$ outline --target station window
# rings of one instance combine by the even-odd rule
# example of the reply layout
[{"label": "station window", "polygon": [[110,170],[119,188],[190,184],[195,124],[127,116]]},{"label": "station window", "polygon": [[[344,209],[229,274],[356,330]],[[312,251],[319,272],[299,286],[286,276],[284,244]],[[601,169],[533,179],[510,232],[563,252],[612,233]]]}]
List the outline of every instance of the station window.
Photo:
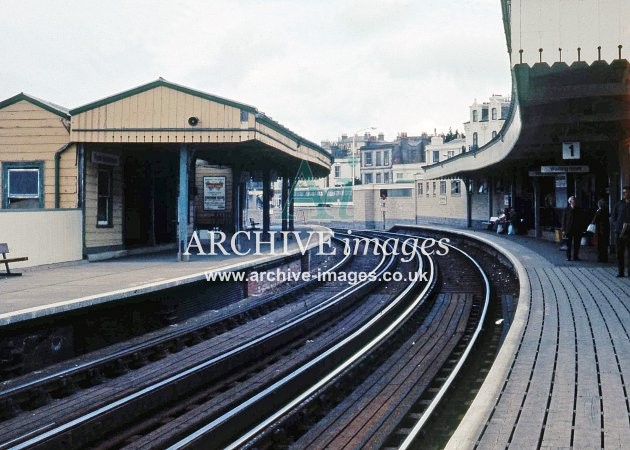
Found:
[{"label": "station window", "polygon": [[383,182],[385,183],[389,183],[390,179],[389,181],[389,173],[387,172],[386,171],[383,175]]},{"label": "station window", "polygon": [[429,182],[426,182],[426,196],[429,197]]},{"label": "station window", "polygon": [[474,122],[478,122],[478,112],[477,110],[473,110],[472,113],[472,121]]},{"label": "station window", "polygon": [[446,193],[446,181],[440,181],[440,195],[445,195]]},{"label": "station window", "polygon": [[475,132],[473,134],[473,148],[475,151],[478,146],[478,134],[479,133]]},{"label": "station window", "polygon": [[491,112],[492,116],[491,115],[492,119],[493,120],[497,120],[497,110],[496,108],[492,108]]},{"label": "station window", "polygon": [[493,131],[492,134],[492,139],[493,139],[497,136],[497,132],[495,131]]},{"label": "station window", "polygon": [[244,110],[240,110],[240,121],[243,122],[248,122],[249,119],[248,115],[249,117],[248,111]]},{"label": "station window", "polygon": [[412,197],[412,189],[410,188],[401,188],[397,189],[387,189],[388,197]]},{"label": "station window", "polygon": [[486,106],[484,107],[482,107],[481,121],[488,121],[488,107]]},{"label": "station window", "polygon": [[372,182],[372,174],[365,174],[365,183],[367,184],[371,184]]},{"label": "station window", "polygon": [[98,168],[97,193],[97,227],[109,227],[113,226],[112,215],[113,208],[112,187],[112,167],[103,167]]},{"label": "station window", "polygon": [[372,152],[365,152],[364,161],[365,166],[371,166],[372,164]]},{"label": "station window", "polygon": [[433,191],[432,189],[433,195],[434,196],[436,196],[436,182],[433,182],[432,185]]},{"label": "station window", "polygon": [[461,188],[459,179],[454,181],[451,181],[451,195],[454,196],[459,196],[461,193]]},{"label": "station window", "polygon": [[43,208],[44,204],[43,171],[44,163],[40,161],[36,162],[6,162],[2,164],[2,188],[3,196],[2,200],[3,208],[14,209],[22,209]]},{"label": "station window", "polygon": [[377,166],[381,166],[381,152],[376,152],[376,160],[375,165]]},{"label": "station window", "polygon": [[376,183],[381,183],[382,181],[382,175],[381,173],[377,173],[376,176]]},{"label": "station window", "polygon": [[383,152],[383,156],[384,164],[385,166],[389,166],[390,162],[390,159],[389,150],[387,150]]},{"label": "station window", "polygon": [[438,151],[433,151],[433,163],[435,163],[439,162],[440,158],[440,152]]},{"label": "station window", "polygon": [[447,152],[447,157],[450,158],[454,157],[454,152],[455,151],[451,150]]},{"label": "station window", "polygon": [[422,183],[418,183],[418,196],[424,195],[423,194],[423,185]]},{"label": "station window", "polygon": [[339,165],[335,165],[334,168],[334,176],[335,178],[339,178],[341,175],[341,167]]}]

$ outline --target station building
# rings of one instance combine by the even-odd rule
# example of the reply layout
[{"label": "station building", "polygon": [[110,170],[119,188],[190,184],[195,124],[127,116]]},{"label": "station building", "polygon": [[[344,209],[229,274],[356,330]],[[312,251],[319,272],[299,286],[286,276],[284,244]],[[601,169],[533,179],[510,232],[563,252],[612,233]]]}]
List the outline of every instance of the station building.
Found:
[{"label": "station building", "polygon": [[[29,255],[31,265],[73,260],[121,255],[132,249],[179,245],[179,250],[196,224],[232,233],[247,228],[243,214],[246,195],[245,183],[249,180],[263,181],[263,195],[270,197],[271,181],[282,177],[284,190],[288,191],[290,182],[305,162],[314,177],[327,176],[333,157],[319,146],[299,136],[253,107],[159,79],[155,81],[71,110],[21,93],[0,103],[0,150],[1,178],[0,242],[7,242],[12,251]],[[262,227],[267,232],[270,226],[269,206],[263,208]],[[294,226],[288,213],[282,223],[284,229]]]}]

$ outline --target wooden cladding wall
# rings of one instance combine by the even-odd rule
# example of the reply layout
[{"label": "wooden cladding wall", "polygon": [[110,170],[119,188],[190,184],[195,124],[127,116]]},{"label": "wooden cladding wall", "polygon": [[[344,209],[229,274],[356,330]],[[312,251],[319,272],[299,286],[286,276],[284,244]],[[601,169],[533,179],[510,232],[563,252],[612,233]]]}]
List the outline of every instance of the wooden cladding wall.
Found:
[{"label": "wooden cladding wall", "polygon": [[86,163],[86,186],[85,209],[85,248],[104,247],[117,247],[123,245],[123,191],[122,166],[112,167],[112,192],[113,196],[112,211],[112,227],[97,227],[98,175],[98,164],[90,162],[90,152],[87,152]]},{"label": "wooden cladding wall", "polygon": [[[241,109],[212,101],[162,86],[155,88],[112,102],[78,114],[72,117],[72,137],[73,141],[92,142],[137,142],[160,143],[205,142],[238,142],[254,139],[253,130],[255,126],[255,116],[249,113],[247,122],[241,122]],[[189,117],[196,117],[199,121],[195,127],[188,123]]]},{"label": "wooden cladding wall", "polygon": [[[128,143],[150,143],[167,144],[190,143],[237,143],[256,140],[296,158],[301,159],[329,168],[330,162],[325,156],[307,145],[303,145],[290,134],[285,133],[273,126],[256,120],[256,115],[250,111],[243,111],[236,106],[213,101],[163,86],[159,86],[73,115],[71,138],[75,142]],[[188,121],[192,117],[198,118],[198,123],[192,127]],[[246,121],[242,120],[241,112],[246,113]]]},{"label": "wooden cladding wall", "polygon": [[[44,161],[44,208],[55,208],[55,153],[70,142],[70,137],[61,117],[37,106],[27,101],[23,100],[0,109],[0,162]],[[78,170],[76,162],[76,146],[73,145],[62,154],[60,162],[60,208],[76,208],[78,203],[77,188],[77,180]],[[0,179],[0,190],[2,185],[2,180]]]}]

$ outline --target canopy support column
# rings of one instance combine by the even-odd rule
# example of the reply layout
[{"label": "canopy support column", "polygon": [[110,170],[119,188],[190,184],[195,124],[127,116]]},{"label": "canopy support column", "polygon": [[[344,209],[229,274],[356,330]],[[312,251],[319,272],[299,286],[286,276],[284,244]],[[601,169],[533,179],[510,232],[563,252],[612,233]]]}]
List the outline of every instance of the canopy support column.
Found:
[{"label": "canopy support column", "polygon": [[269,233],[270,227],[270,206],[269,208],[271,189],[271,176],[269,167],[263,170],[263,187],[262,185],[263,195],[262,216],[263,233]]},{"label": "canopy support column", "polygon": [[188,148],[184,143],[179,150],[179,184],[178,207],[178,261],[189,261],[189,255],[183,255],[186,249],[188,234],[188,213],[189,197],[188,193],[189,183],[189,163],[190,157]]},{"label": "canopy support column", "polygon": [[282,175],[282,189],[281,193],[282,199],[282,220],[281,231],[288,231],[288,221],[289,207],[287,202],[288,200],[288,182],[289,180],[286,169]]}]

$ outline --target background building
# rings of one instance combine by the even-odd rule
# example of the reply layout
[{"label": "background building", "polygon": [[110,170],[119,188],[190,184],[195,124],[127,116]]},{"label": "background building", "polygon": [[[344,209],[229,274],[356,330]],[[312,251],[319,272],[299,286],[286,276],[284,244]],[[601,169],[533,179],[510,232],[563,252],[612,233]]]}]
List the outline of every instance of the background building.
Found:
[{"label": "background building", "polygon": [[430,138],[424,133],[420,136],[408,137],[406,132],[401,132],[394,142],[388,142],[383,140],[369,141],[361,148],[361,180],[363,184],[385,184],[399,182],[401,177],[397,177],[393,170],[394,166],[398,167],[396,174],[407,173],[413,171],[426,162],[426,145],[430,142]]},{"label": "background building", "polygon": [[326,150],[333,156],[335,162],[328,177],[316,181],[316,184],[321,187],[330,187],[348,185],[353,185],[353,177],[357,182],[362,182],[361,171],[361,158],[360,149],[370,142],[385,142],[385,137],[383,133],[379,133],[376,137],[367,131],[362,134],[355,133],[351,136],[345,133],[336,141],[321,141],[321,147]]},{"label": "background building", "polygon": [[475,150],[489,142],[497,136],[509,114],[510,104],[510,97],[499,95],[492,95],[488,102],[478,103],[476,98],[469,109],[470,115],[470,120],[464,123],[464,128],[468,150]]}]

